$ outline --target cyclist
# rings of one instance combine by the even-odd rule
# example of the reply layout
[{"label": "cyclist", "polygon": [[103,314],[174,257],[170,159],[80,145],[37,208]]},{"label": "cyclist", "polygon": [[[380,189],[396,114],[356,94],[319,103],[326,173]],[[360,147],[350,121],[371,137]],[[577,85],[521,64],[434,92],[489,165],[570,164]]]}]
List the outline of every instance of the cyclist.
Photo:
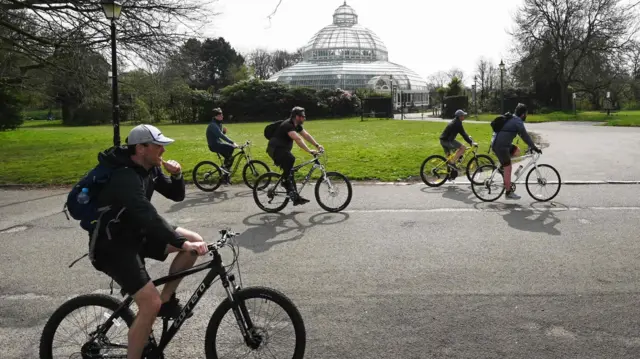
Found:
[{"label": "cyclist", "polygon": [[206,129],[206,136],[209,148],[211,152],[218,153],[223,156],[224,162],[222,167],[225,173],[223,173],[223,181],[230,184],[229,172],[230,172],[233,160],[232,156],[234,149],[239,146],[226,135],[226,128],[222,126],[223,114],[221,108],[214,108],[212,111],[213,115],[213,119]]},{"label": "cyclist", "polygon": [[289,118],[283,121],[277,128],[268,143],[267,152],[276,165],[282,168],[283,172],[282,176],[283,180],[283,184],[288,190],[294,205],[308,204],[309,200],[302,197],[298,194],[292,171],[295,162],[295,158],[292,153],[293,144],[294,140],[298,146],[310,154],[315,155],[317,151],[309,149],[302,138],[312,143],[319,151],[325,150],[302,126],[306,118],[305,109],[296,105],[292,110]]},{"label": "cyclist", "polygon": [[[112,206],[100,216],[91,235],[89,250],[92,266],[108,275],[119,284],[123,292],[131,294],[139,309],[138,313],[128,333],[128,359],[140,359],[157,315],[174,319],[178,317],[182,308],[175,295],[180,279],[165,284],[160,294],[154,285],[145,267],[145,258],[165,261],[170,253],[179,252],[171,263],[169,274],[192,267],[197,258],[191,251],[203,256],[207,251],[207,245],[199,234],[180,227],[170,225],[157,211],[151,203],[151,198],[155,190],[172,201],[182,201],[185,196],[185,185],[180,164],[173,160],[163,161],[164,146],[173,143],[173,139],[165,137],[157,127],[142,124],[133,128],[126,139],[126,146],[114,147],[99,154],[98,158],[101,163],[114,169],[109,181],[96,197],[97,207]],[[163,174],[161,166],[171,175]]]},{"label": "cyclist", "polygon": [[440,136],[440,143],[444,150],[447,157],[449,156],[451,152],[456,151],[455,155],[449,164],[453,169],[457,169],[456,164],[457,160],[464,154],[466,147],[456,140],[457,135],[459,134],[463,137],[465,141],[471,145],[477,145],[477,143],[473,142],[471,137],[467,134],[463,127],[462,120],[463,122],[467,113],[460,109],[458,109],[454,115],[454,119],[449,122]]},{"label": "cyclist", "polygon": [[524,125],[527,115],[527,109],[526,105],[519,103],[516,107],[513,115],[508,117],[500,131],[496,134],[491,147],[501,164],[504,179],[505,193],[505,198],[518,200],[522,197],[511,191],[511,173],[512,167],[510,158],[519,156],[520,150],[517,146],[512,143],[517,134],[519,135],[532,150],[540,153],[542,152],[535,144],[528,133]]}]

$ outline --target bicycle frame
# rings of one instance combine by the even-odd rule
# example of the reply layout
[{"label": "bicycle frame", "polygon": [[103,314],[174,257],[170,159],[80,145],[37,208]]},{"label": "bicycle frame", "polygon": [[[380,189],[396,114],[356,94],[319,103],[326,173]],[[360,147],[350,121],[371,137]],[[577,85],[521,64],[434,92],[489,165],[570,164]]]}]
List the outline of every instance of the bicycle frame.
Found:
[{"label": "bicycle frame", "polygon": [[[229,275],[225,269],[220,255],[216,249],[215,251],[211,251],[212,260],[189,269],[165,276],[152,281],[155,287],[177,279],[182,278],[208,269],[210,270],[185,305],[181,313],[173,322],[170,327],[166,330],[168,319],[164,319],[163,330],[159,344],[156,343],[152,333],[150,337],[150,342],[156,346],[148,355],[152,357],[159,356],[163,351],[181,327],[186,317],[194,310],[196,305],[219,275],[223,286],[231,303],[235,303],[232,292],[240,289],[235,283],[235,277],[233,274]],[[248,313],[245,307],[241,306],[239,314],[237,306],[232,305],[233,312],[245,338],[248,338],[248,330],[254,326],[250,321]],[[118,308],[94,334],[100,332],[103,328],[106,332],[111,326],[114,319],[122,309],[129,307],[133,301],[133,296],[127,296]],[[229,288],[231,283],[232,289]]]},{"label": "bicycle frame", "polygon": [[[249,153],[244,149],[249,146],[249,142],[244,145],[239,147],[239,151],[232,155],[233,167],[233,168],[230,173],[233,176],[236,172],[238,169],[241,162],[241,159],[237,160],[235,159],[240,156],[244,158],[247,162],[248,164],[251,160],[251,157]],[[222,157],[219,153],[216,153],[221,163],[224,161]]]},{"label": "bicycle frame", "polygon": [[[541,154],[533,152],[522,156],[515,158],[521,160],[530,159],[527,163],[518,174],[515,178],[512,178],[511,182],[513,183],[519,180],[522,175],[527,172],[532,165],[535,169],[538,177],[541,177],[538,168],[537,162]],[[493,178],[497,172],[502,168],[502,165],[496,167],[496,168],[492,173],[490,178],[493,182]],[[513,161],[512,164],[513,167]]]},{"label": "bicycle frame", "polygon": [[313,165],[303,180],[300,189],[298,190],[300,193],[308,182],[311,176],[319,167],[324,177],[326,175],[326,171],[323,165],[319,161],[318,157],[314,157],[314,158],[304,162],[292,168],[292,173],[296,172],[300,169],[312,163]]}]

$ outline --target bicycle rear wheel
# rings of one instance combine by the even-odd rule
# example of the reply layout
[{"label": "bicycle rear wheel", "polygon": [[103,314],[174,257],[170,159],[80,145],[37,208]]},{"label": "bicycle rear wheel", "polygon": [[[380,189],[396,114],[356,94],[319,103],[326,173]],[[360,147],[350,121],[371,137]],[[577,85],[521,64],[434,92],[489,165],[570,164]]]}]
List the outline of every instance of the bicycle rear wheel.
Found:
[{"label": "bicycle rear wheel", "polygon": [[206,192],[210,192],[214,191],[221,185],[222,175],[222,171],[216,163],[209,161],[200,161],[194,168],[192,172],[193,180],[195,186],[201,190]]},{"label": "bicycle rear wheel", "polygon": [[[342,174],[337,172],[326,172],[326,177],[320,177],[316,183],[315,188],[315,196],[318,203],[323,209],[329,212],[338,212],[345,209],[349,204],[352,198],[352,187],[348,178]],[[320,197],[321,186],[326,183],[326,188],[328,191],[329,197],[323,200]],[[342,199],[338,199],[341,194],[346,194],[346,198]],[[324,203],[330,201],[334,202],[331,206]],[[342,187],[341,182],[346,185]]]},{"label": "bicycle rear wheel", "polygon": [[274,172],[268,172],[259,176],[252,191],[255,203],[265,212],[274,213],[278,212],[285,208],[289,201],[288,192],[280,180],[281,175]]},{"label": "bicycle rear wheel", "polygon": [[440,155],[431,155],[425,159],[421,166],[420,170],[420,174],[422,179],[425,184],[431,187],[438,187],[444,184],[449,177],[449,169],[446,158]]},{"label": "bicycle rear wheel", "polygon": [[[93,339],[88,336],[93,333],[117,310],[121,302],[110,296],[99,294],[89,294],[74,298],[64,303],[54,312],[45,325],[40,340],[40,359],[50,359],[62,357],[71,358],[99,358],[106,355],[111,358],[127,358],[128,331],[134,320],[133,312],[128,308],[124,308],[114,320],[112,325],[101,333],[96,335]],[[61,328],[61,337],[66,338],[69,342],[58,349],[54,348],[56,332]],[[85,328],[65,329],[65,319],[69,321],[71,325],[78,325],[82,322],[86,324]],[[74,339],[70,337],[70,333],[76,333],[79,337]],[[74,312],[82,310],[84,314],[74,314]],[[90,319],[92,323],[85,323]],[[93,307],[90,311],[88,307]]]},{"label": "bicycle rear wheel", "polygon": [[484,165],[477,169],[472,176],[471,183],[472,190],[476,197],[485,202],[492,202],[498,199],[505,192],[504,183],[504,178],[501,171],[495,171],[497,167],[494,165]]},{"label": "bicycle rear wheel", "polygon": [[[264,287],[249,287],[240,290],[234,294],[234,301],[237,305],[237,310],[233,309],[230,301],[227,297],[215,310],[209,322],[205,337],[205,353],[207,359],[227,358],[227,354],[231,357],[247,357],[252,353],[258,355],[262,350],[269,357],[268,353],[284,353],[278,358],[285,358],[300,359],[304,357],[306,342],[306,331],[302,317],[292,301],[279,291]],[[287,337],[286,333],[292,333],[292,338],[283,341],[285,345],[281,351],[278,347],[271,348],[280,342],[279,338]],[[243,334],[238,325],[239,321],[247,330],[249,338],[244,338]],[[276,314],[265,312],[271,309],[280,309]],[[234,349],[227,347],[236,344]],[[288,324],[293,325],[287,330]]]},{"label": "bicycle rear wheel", "polygon": [[[525,184],[528,194],[537,201],[542,202],[546,202],[551,200],[556,197],[560,190],[561,186],[561,178],[557,170],[553,166],[546,164],[539,164],[537,167],[537,172],[535,167],[530,170],[526,178]],[[546,195],[534,195],[531,187],[535,185],[540,185],[540,192],[547,189],[547,185],[550,187],[557,184],[557,188],[551,192],[545,191]],[[536,180],[530,183],[530,178],[533,174]],[[537,176],[539,172],[540,176]]]}]

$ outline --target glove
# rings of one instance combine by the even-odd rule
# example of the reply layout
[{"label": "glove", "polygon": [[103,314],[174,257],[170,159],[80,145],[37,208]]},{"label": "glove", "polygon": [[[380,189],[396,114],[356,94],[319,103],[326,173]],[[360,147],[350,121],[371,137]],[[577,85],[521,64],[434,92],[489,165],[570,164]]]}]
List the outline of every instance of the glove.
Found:
[{"label": "glove", "polygon": [[540,148],[536,147],[534,147],[533,150],[534,151],[538,153],[538,154],[542,154],[542,150]]}]

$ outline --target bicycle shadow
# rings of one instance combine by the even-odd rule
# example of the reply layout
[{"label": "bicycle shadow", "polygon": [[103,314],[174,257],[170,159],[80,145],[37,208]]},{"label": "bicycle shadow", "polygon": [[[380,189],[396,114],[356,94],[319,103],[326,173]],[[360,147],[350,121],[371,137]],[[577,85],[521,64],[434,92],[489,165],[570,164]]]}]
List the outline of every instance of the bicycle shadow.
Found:
[{"label": "bicycle shadow", "polygon": [[[445,198],[462,202],[466,204],[473,204],[478,203],[474,200],[476,198],[471,189],[471,185],[469,184],[460,185],[454,184],[444,184],[443,186],[435,188],[426,187],[421,189],[422,192],[427,193],[441,193],[443,198]],[[468,187],[468,190],[464,189]]]},{"label": "bicycle shadow", "polygon": [[[306,214],[306,212],[295,212],[296,211],[287,214],[279,213],[259,213],[248,216],[243,220],[243,224],[250,227],[241,234],[235,238],[235,242],[241,246],[251,250],[255,253],[259,253],[267,251],[276,245],[297,240],[303,237],[307,229],[320,225],[332,225],[341,223],[349,219],[349,214],[344,212],[334,213],[318,213],[312,216],[308,219],[308,223],[302,223],[296,216],[300,214]],[[275,240],[275,238],[284,236],[284,238]]]},{"label": "bicycle shadow", "polygon": [[228,189],[222,188],[212,192],[202,192],[204,191],[188,193],[183,201],[174,203],[170,207],[167,211],[167,213],[171,213],[179,211],[186,208],[194,208],[202,206],[218,204],[236,197],[241,198],[246,198],[253,195],[251,190],[245,190],[237,192],[229,191]]},{"label": "bicycle shadow", "polygon": [[[537,202],[532,202],[527,207],[519,204],[503,203],[477,203],[473,206],[477,209],[486,210],[493,210],[497,212],[507,212],[502,215],[504,219],[510,227],[523,231],[532,232],[542,232],[553,236],[557,236],[561,235],[561,231],[555,228],[561,221],[555,214],[556,210],[551,209],[564,207],[568,211],[568,206],[555,202],[551,202],[544,204]],[[543,207],[539,209],[535,207]]]}]

